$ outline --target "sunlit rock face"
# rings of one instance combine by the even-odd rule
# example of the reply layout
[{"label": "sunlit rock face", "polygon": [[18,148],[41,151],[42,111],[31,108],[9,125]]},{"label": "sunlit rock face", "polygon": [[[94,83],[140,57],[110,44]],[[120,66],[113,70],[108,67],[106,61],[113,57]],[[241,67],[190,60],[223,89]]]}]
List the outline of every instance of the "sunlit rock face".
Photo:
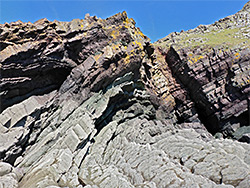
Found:
[{"label": "sunlit rock face", "polygon": [[249,3],[247,3],[242,10],[235,14],[222,19],[210,25],[201,25],[194,29],[189,30],[185,32],[173,33],[158,41],[155,44],[165,56],[168,65],[171,69],[174,75],[184,86],[188,91],[191,98],[194,103],[199,115],[199,118],[206,127],[211,133],[222,132],[225,137],[231,137],[240,138],[233,133],[239,128],[245,126],[249,126],[250,90],[250,37],[249,33],[250,29],[250,14]]},{"label": "sunlit rock face", "polygon": [[250,130],[249,126],[250,90],[250,69],[249,2],[240,12],[220,20],[211,25],[203,26],[184,32],[171,34],[153,44],[135,25],[135,21],[127,16],[126,12],[120,13],[106,19],[102,19],[86,15],[84,19],[76,19],[69,22],[50,21],[43,19],[33,23],[14,22],[0,25],[1,103],[0,126],[0,187],[40,188],[47,187],[53,188],[60,187],[80,188],[113,187],[226,187],[248,188],[250,183]]}]

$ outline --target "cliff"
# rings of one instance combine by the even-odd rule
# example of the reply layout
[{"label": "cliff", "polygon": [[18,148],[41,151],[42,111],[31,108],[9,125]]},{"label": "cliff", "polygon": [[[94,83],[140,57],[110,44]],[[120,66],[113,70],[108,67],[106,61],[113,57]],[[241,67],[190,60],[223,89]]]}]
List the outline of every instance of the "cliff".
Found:
[{"label": "cliff", "polygon": [[84,19],[76,19],[69,22],[50,21],[43,19],[33,23],[13,22],[0,25],[0,41],[1,85],[0,144],[0,186],[10,188],[55,187],[110,187],[234,187],[245,188],[249,187],[250,182],[250,110],[250,53],[249,49],[250,39],[250,3],[247,3],[240,12],[209,25],[202,25],[192,30],[173,33],[154,43],[137,28],[133,19],[127,17],[126,12],[119,13],[106,19],[102,19],[86,15]]}]

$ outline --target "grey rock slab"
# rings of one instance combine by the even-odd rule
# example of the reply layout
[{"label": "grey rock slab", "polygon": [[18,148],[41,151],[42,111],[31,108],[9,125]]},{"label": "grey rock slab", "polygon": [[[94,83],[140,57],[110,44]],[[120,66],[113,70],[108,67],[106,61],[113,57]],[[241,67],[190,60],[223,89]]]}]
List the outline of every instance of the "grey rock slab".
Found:
[{"label": "grey rock slab", "polygon": [[10,163],[0,162],[0,176],[3,176],[10,173],[12,170],[12,165],[8,164]]},{"label": "grey rock slab", "polygon": [[246,168],[242,167],[238,165],[232,167],[231,166],[222,170],[221,169],[222,181],[226,184],[230,184],[234,186],[237,186],[241,181],[245,180],[246,177],[250,175],[250,172],[249,167],[247,171]]},{"label": "grey rock slab", "polygon": [[248,188],[250,184],[250,175],[248,175],[245,179],[238,184],[237,188]]},{"label": "grey rock slab", "polygon": [[76,133],[71,129],[66,132],[66,137],[64,139],[62,144],[67,146],[71,151],[72,152],[74,152],[75,151],[77,147],[80,142],[80,141]]},{"label": "grey rock slab", "polygon": [[3,176],[0,177],[0,187],[3,188],[17,188],[18,186],[18,181],[10,174]]},{"label": "grey rock slab", "polygon": [[32,96],[18,104],[12,106],[3,111],[0,115],[0,125],[10,128],[12,127],[17,123],[23,118],[26,116],[30,115],[31,113],[45,105],[47,101],[48,101],[55,96],[55,92],[48,93],[50,94],[39,96]]},{"label": "grey rock slab", "polygon": [[193,167],[193,170],[195,174],[201,175],[210,179],[216,183],[217,184],[221,183],[220,182],[221,177],[222,178],[220,174],[220,166],[212,163],[206,162],[201,162],[199,163]]},{"label": "grey rock slab", "polygon": [[20,127],[17,127],[12,129],[6,133],[0,133],[0,152],[8,151],[8,149],[15,145],[17,143],[18,143],[21,138],[26,136],[27,135],[27,131],[25,135],[24,133],[24,129]]},{"label": "grey rock slab", "polygon": [[67,172],[70,168],[72,164],[72,160],[73,156],[71,151],[69,150],[71,149],[63,149],[65,150],[60,150],[52,165],[56,169],[59,174],[63,174]]}]

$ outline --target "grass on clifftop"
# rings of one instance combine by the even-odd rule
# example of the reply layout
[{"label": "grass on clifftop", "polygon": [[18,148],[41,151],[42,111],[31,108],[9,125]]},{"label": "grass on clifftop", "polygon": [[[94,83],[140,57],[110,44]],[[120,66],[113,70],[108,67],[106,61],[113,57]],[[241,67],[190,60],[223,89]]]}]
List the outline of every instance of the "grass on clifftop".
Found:
[{"label": "grass on clifftop", "polygon": [[[187,48],[185,47],[192,48],[199,46],[209,46],[215,48],[219,47],[220,48],[228,49],[241,48],[241,49],[250,47],[250,38],[243,35],[249,33],[249,28],[245,27],[240,27],[242,28],[225,29],[223,30],[213,31],[202,33],[193,33],[195,32],[190,33],[186,32],[182,33],[179,33],[172,38],[174,39],[171,38],[171,34],[164,39],[155,43],[156,46],[166,47],[170,47],[172,44],[176,49]],[[165,40],[168,39],[170,40]]]}]

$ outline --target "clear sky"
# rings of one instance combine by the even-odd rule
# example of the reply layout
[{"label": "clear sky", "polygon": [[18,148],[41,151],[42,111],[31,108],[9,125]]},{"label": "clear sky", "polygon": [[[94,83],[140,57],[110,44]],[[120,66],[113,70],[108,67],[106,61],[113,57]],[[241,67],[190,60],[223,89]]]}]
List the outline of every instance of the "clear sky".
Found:
[{"label": "clear sky", "polygon": [[201,24],[210,24],[219,19],[235,13],[241,9],[248,0],[221,1],[217,0],[204,1],[200,0],[193,1],[185,0],[157,0],[124,1],[122,0],[105,1],[99,0],[74,0],[70,1],[62,0],[47,0],[43,1],[39,0],[28,1],[18,0],[0,0],[0,23],[10,22],[20,20],[24,22],[32,21],[32,22],[45,17],[49,20],[70,21],[75,18],[79,18],[82,19],[86,13],[90,13],[91,16],[96,15],[97,17],[106,18],[118,12],[127,11],[129,17],[132,17],[145,35],[147,35],[153,42],[164,37],[171,32],[191,29],[196,27]]}]

